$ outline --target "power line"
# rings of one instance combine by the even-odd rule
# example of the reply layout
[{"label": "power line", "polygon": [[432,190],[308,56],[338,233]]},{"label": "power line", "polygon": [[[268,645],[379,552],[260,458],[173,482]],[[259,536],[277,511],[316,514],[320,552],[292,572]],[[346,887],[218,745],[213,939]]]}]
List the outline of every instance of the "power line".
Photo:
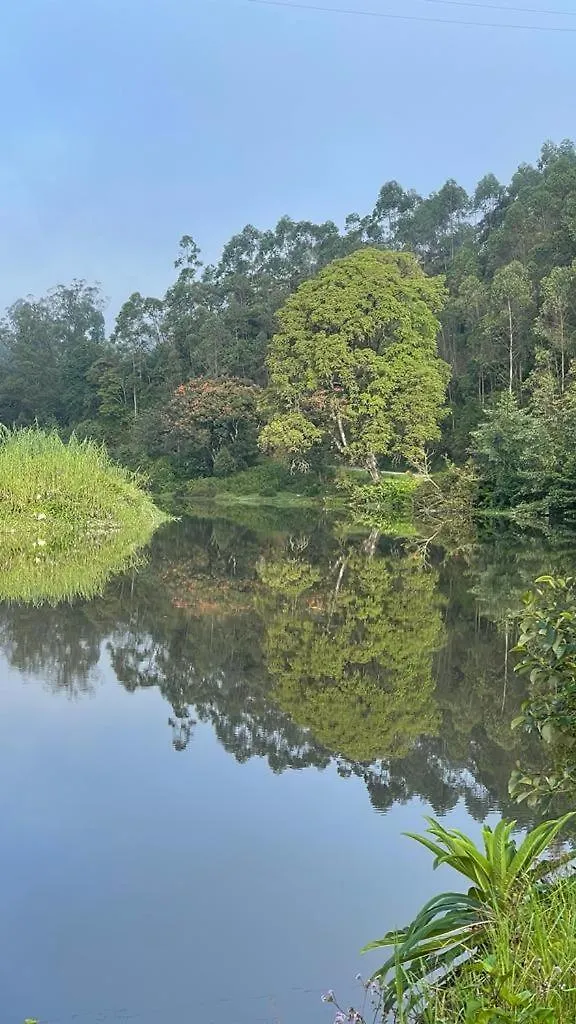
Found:
[{"label": "power line", "polygon": [[411,15],[405,15],[389,12],[358,10],[308,4],[286,0],[247,0],[247,2],[261,5],[308,11],[403,21],[477,28],[489,28],[541,32],[568,33],[572,34],[576,33],[576,28],[567,27],[495,22],[480,22]]},{"label": "power line", "polygon": [[496,4],[477,2],[474,0],[425,0],[425,2],[440,5],[500,11],[508,13],[526,13],[541,16],[549,16],[576,17],[576,11],[546,10],[522,7],[506,6]]}]

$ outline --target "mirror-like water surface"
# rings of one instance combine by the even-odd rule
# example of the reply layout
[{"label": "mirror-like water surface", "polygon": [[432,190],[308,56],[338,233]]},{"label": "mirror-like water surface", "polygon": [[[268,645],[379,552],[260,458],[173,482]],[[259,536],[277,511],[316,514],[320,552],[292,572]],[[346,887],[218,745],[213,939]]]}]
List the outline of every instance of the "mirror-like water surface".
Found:
[{"label": "mirror-like water surface", "polygon": [[362,944],[407,919],[442,884],[426,853],[400,835],[405,829],[420,830],[426,812],[474,832],[495,811],[530,820],[507,796],[508,779],[525,742],[509,728],[523,695],[508,663],[513,617],[523,591],[537,573],[570,561],[561,545],[547,550],[540,539],[505,537],[451,554],[420,542],[347,538],[325,523],[272,521],[255,529],[217,519],[186,519],[158,532],[146,567],[111,584],[102,599],[52,608],[0,606],[0,1002],[3,1024],[18,1024],[32,1014],[47,1022],[129,1020],[150,1024],[183,1018],[217,1024],[330,1021],[318,995],[330,986],[352,1001],[355,973],[376,964],[357,955]]}]

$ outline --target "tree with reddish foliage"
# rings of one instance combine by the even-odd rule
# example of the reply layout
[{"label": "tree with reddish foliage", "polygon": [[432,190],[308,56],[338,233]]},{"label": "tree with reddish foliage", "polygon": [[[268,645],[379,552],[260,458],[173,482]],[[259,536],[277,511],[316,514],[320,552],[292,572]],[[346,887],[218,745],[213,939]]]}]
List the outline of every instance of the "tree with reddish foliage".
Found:
[{"label": "tree with reddish foliage", "polygon": [[177,388],[163,415],[162,426],[165,453],[173,459],[175,469],[183,475],[203,476],[218,475],[225,476],[232,472],[252,465],[258,458],[258,401],[261,389],[252,383],[236,378],[195,378]]}]

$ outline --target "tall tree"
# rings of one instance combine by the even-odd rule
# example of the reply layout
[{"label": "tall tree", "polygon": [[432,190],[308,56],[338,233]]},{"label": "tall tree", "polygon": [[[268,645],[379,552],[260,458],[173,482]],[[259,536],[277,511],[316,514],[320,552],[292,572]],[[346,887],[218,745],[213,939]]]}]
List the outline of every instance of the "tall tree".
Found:
[{"label": "tall tree", "polygon": [[576,260],[569,267],[555,267],[542,283],[542,303],[535,325],[536,332],[547,341],[554,352],[559,354],[560,362],[559,372],[560,390],[564,391],[566,378],[567,360],[574,354],[576,338]]},{"label": "tall tree", "polygon": [[405,209],[398,219],[396,228],[398,241],[421,256],[427,268],[434,272],[445,272],[467,233],[467,217],[470,207],[470,201],[466,191],[450,178],[439,191]]},{"label": "tall tree", "polygon": [[494,221],[496,212],[503,201],[505,197],[505,190],[493,173],[488,173],[479,181],[474,192],[472,203],[473,210],[483,218],[481,226],[485,229],[489,229]]},{"label": "tall tree", "polygon": [[163,311],[162,302],[153,298],[145,298],[137,291],[131,295],[119,312],[111,340],[116,348],[119,358],[118,363],[123,379],[125,393],[130,395],[133,417],[137,419],[142,403],[142,398],[151,385],[154,349],[164,341],[162,318]]},{"label": "tall tree", "polygon": [[526,268],[518,261],[514,261],[496,272],[491,286],[490,297],[490,309],[487,315],[485,329],[487,337],[507,353],[505,377],[509,393],[513,393],[515,376],[521,386],[526,365],[523,361],[527,351],[527,346],[534,310],[533,288]]},{"label": "tall tree", "polygon": [[399,222],[401,217],[407,218],[422,202],[422,198],[413,190],[407,191],[395,180],[387,181],[381,188],[371,218],[374,223],[379,225],[382,241],[391,247],[395,245],[398,233]]},{"label": "tall tree", "polygon": [[444,302],[443,280],[426,278],[414,257],[406,253],[364,249],[333,263],[299,288],[278,314],[280,329],[271,342],[267,360],[270,378],[269,399],[273,417],[260,435],[263,448],[288,452],[297,456],[324,442],[349,463],[366,466],[375,480],[378,476],[378,457],[403,458],[414,464],[421,460],[426,442],[438,438],[449,368],[437,356],[436,339],[439,327],[437,316]]}]

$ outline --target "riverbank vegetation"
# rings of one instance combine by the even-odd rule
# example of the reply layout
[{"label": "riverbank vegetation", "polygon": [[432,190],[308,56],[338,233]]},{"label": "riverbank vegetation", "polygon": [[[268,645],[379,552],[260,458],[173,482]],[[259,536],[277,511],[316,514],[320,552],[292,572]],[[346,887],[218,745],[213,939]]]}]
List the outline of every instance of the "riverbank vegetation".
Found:
[{"label": "riverbank vegetation", "polygon": [[[485,982],[478,983],[478,961],[490,976],[492,999],[501,1000],[501,1006],[488,1006],[474,1000],[477,1018],[483,1012],[488,1022],[501,1009],[512,1020],[545,1020],[542,1010],[550,1017],[551,1006],[538,1005],[538,992],[514,991],[509,972],[497,977],[497,958],[492,955],[492,944],[503,926],[513,936],[512,947],[518,947],[516,929],[521,921],[528,923],[527,904],[535,916],[530,924],[543,923],[541,912],[557,882],[557,873],[576,856],[573,852],[552,854],[552,845],[564,826],[574,817],[575,812],[537,826],[519,843],[513,838],[514,822],[500,821],[495,828],[485,825],[482,830],[483,848],[477,847],[468,836],[431,819],[426,834],[411,836],[433,854],[435,866],[445,864],[453,868],[471,884],[467,892],[448,892],[434,898],[424,906],[410,925],[370,944],[367,949],[391,948],[391,956],[375,975],[381,984],[383,1011],[394,1009],[407,1019],[422,1017],[424,1009],[429,1019],[439,991],[444,1005],[469,1012],[470,1002],[458,1006],[463,990],[482,992]],[[549,957],[548,996],[557,976],[559,989],[566,984],[574,962],[560,963],[560,951],[553,968]],[[568,905],[574,900],[575,888],[571,881],[570,890],[563,884],[561,892]],[[467,985],[468,974],[475,975],[476,984]],[[574,918],[574,907],[569,908],[569,921]],[[511,1016],[519,1008],[522,1015]]]},{"label": "riverbank vegetation", "polygon": [[548,575],[539,577],[524,598],[524,609],[519,617],[520,633],[515,650],[518,657],[516,671],[528,679],[529,693],[520,713],[512,723],[513,727],[526,734],[538,737],[546,752],[545,763],[538,768],[525,763],[513,773],[510,787],[513,797],[535,807],[548,804],[558,794],[574,795],[576,783],[576,581],[574,577],[556,577]]},{"label": "riverbank vegetation", "polygon": [[129,296],[107,338],[102,295],[82,280],[58,287],[42,298],[18,300],[6,313],[0,329],[0,421],[9,426],[39,425],[105,442],[115,458],[133,468],[144,467],[157,490],[170,491],[195,478],[230,479],[235,473],[263,463],[263,448],[317,480],[319,491],[330,492],[333,464],[364,465],[374,477],[381,470],[415,468],[426,475],[450,462],[466,469],[477,509],[510,516],[571,521],[576,507],[573,358],[576,354],[576,150],[571,142],[545,144],[535,165],[522,163],[507,185],[487,173],[470,195],[452,179],[426,198],[392,180],[383,185],[371,210],[347,216],[344,226],[283,218],[269,231],[248,225],[226,244],[217,263],[203,267],[199,248],[189,234],[181,240],[174,281],[163,297]]},{"label": "riverbank vegetation", "polygon": [[2,552],[2,571],[0,575],[0,599],[56,602],[77,595],[88,597],[98,592],[111,574],[127,567],[165,517],[141,488],[141,481],[128,470],[112,463],[104,449],[90,441],[80,441],[74,436],[65,444],[56,433],[30,428],[4,432],[0,437],[0,544]]},{"label": "riverbank vegetation", "polygon": [[[430,819],[427,834],[410,836],[433,853],[435,866],[446,863],[471,883],[467,892],[447,892],[431,899],[406,928],[389,933],[365,949],[390,948],[390,956],[365,987],[373,1007],[369,1017],[364,1009],[337,1009],[334,1022],[394,1021],[400,1024],[554,1024],[574,1019],[576,1000],[574,973],[576,965],[576,878],[566,867],[576,858],[576,852],[558,846],[558,837],[576,811],[559,818],[539,824],[518,843],[512,836],[515,823],[502,821],[493,829],[484,825],[482,847],[477,847],[467,835]],[[324,998],[329,1004],[337,1001],[331,991]]]},{"label": "riverbank vegetation", "polygon": [[341,1007],[332,989],[321,998],[336,1009],[332,1024],[452,1024],[557,1024],[575,1019],[576,999],[574,976],[576,965],[576,876],[566,867],[576,858],[576,852],[559,846],[558,836],[576,812],[572,812],[559,819],[539,823],[519,843],[512,837],[516,822],[502,821],[494,828],[484,825],[480,848],[465,834],[431,819],[425,835],[408,834],[435,856],[434,866],[449,865],[471,884],[467,891],[445,892],[430,900],[407,927],[389,933],[366,947],[365,952],[388,947],[391,955],[366,983],[358,976],[364,990],[358,1009]]}]

